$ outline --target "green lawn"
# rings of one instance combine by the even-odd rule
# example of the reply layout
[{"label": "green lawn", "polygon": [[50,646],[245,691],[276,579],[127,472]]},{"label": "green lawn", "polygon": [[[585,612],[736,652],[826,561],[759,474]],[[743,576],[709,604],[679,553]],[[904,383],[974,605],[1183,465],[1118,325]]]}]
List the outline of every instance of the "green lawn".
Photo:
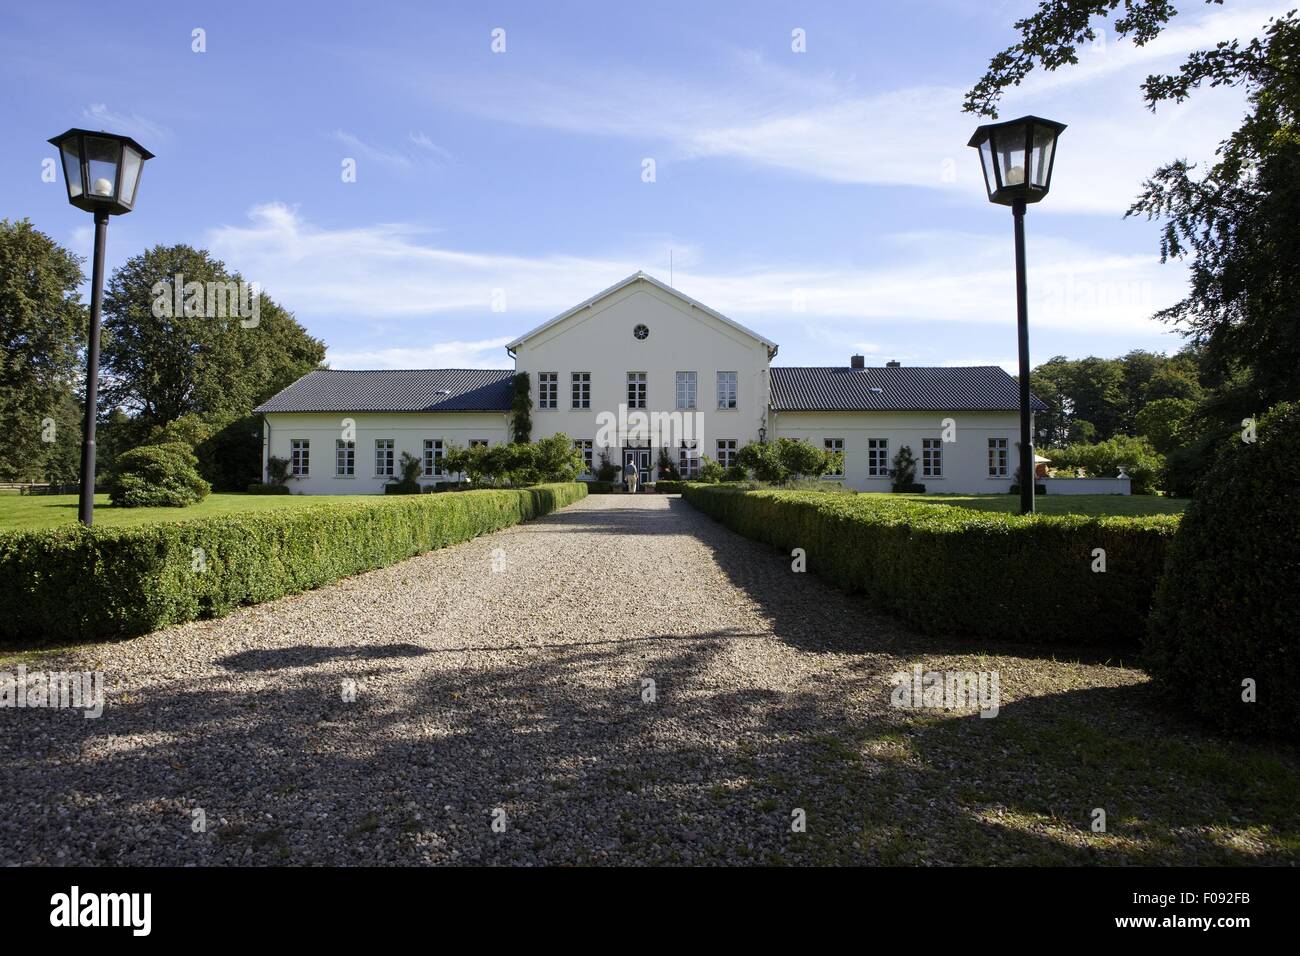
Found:
[{"label": "green lawn", "polygon": [[[96,495],[95,526],[131,526],[163,521],[180,521],[240,512],[303,508],[327,502],[354,499],[382,500],[380,496],[366,495],[336,496],[212,494],[199,504],[184,508],[117,508],[110,504],[107,495]],[[78,499],[76,495],[22,496],[15,493],[2,493],[0,497],[0,530],[31,529],[76,524],[78,512]]]},{"label": "green lawn", "polygon": [[[1035,505],[1037,513],[1052,515],[1128,516],[1180,514],[1186,509],[1190,499],[1140,495],[1129,496],[1109,495],[1047,496],[1036,496]],[[1019,513],[1019,497],[1012,495],[902,495],[927,504],[962,507],[979,510],[1009,513]]]}]

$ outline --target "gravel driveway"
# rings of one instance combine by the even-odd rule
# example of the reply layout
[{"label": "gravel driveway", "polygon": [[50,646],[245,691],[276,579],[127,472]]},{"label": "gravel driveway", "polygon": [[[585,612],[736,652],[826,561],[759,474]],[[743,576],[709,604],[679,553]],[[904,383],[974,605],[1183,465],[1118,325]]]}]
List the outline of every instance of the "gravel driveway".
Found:
[{"label": "gravel driveway", "polygon": [[[1084,861],[1162,859],[1150,839],[1115,845],[1090,843],[1087,815],[1098,799],[1034,769],[1033,736],[999,728],[1106,713],[1116,733],[1160,733],[1141,672],[1102,661],[1046,659],[1020,647],[974,657],[964,645],[921,639],[808,574],[792,574],[790,559],[723,529],[674,496],[593,496],[545,518],[311,592],[128,641],[25,662],[28,668],[103,669],[110,693],[102,719],[59,710],[0,710],[0,863],[212,864],[862,862]],[[914,665],[1001,673],[1000,718],[903,712],[890,706],[888,677]],[[1223,840],[1193,827],[1174,857],[1218,852]],[[1268,847],[1241,845],[1228,858],[1266,856]]]}]

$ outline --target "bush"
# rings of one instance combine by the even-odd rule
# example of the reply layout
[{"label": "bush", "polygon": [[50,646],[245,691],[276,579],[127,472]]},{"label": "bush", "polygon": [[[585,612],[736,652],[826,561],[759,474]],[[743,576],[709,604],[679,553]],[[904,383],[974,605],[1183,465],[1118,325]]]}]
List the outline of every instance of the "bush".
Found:
[{"label": "bush", "polygon": [[1070,469],[1083,468],[1090,478],[1115,478],[1122,466],[1132,481],[1132,493],[1137,494],[1154,494],[1165,464],[1163,456],[1159,455],[1146,438],[1118,435],[1106,441],[1095,444],[1077,444],[1058,449],[1050,449],[1044,452],[1055,468]]},{"label": "bush", "polygon": [[[1300,453],[1300,403],[1278,405],[1258,422],[1256,443],[1237,441],[1225,445],[1200,484],[1171,547],[1166,574],[1160,583],[1144,646],[1148,669],[1179,701],[1218,726],[1235,732],[1295,736],[1300,730],[1300,699],[1294,691],[1300,681],[1300,607],[1294,596],[1300,579],[1300,483],[1295,464]],[[1244,703],[1242,681],[1254,679],[1258,702]]]},{"label": "bush", "polygon": [[915,482],[916,460],[910,446],[904,444],[898,450],[893,459],[889,474],[891,481],[891,490],[895,493],[924,493],[924,486],[918,486]]},{"label": "bush", "polygon": [[683,492],[686,482],[679,480],[666,480],[662,479],[654,483],[654,492],[662,494],[679,494]]},{"label": "bush", "polygon": [[[0,533],[0,639],[32,643],[44,640],[71,642],[140,634],[182,621],[224,615],[236,606],[254,604],[317,587],[539,516],[586,496],[585,486],[575,483],[511,490],[493,490],[392,499],[381,498],[326,503],[301,509],[254,512],[180,522],[161,522],[135,527],[64,527],[42,530]],[[203,549],[204,571],[194,570],[195,548]]]},{"label": "bush", "polygon": [[614,492],[614,482],[610,481],[593,480],[584,482],[589,494],[609,494]]},{"label": "bush", "polygon": [[599,464],[596,470],[595,476],[598,482],[609,483],[618,480],[620,473],[619,467],[611,459],[609,449],[602,449],[600,456]]},{"label": "bush", "polygon": [[[967,637],[1062,643],[1137,643],[1167,547],[1179,520],[1174,516],[1103,518],[1076,516],[1015,516],[876,496],[785,491],[752,491],[687,483],[683,496],[693,505],[739,533],[788,551],[805,548],[808,568],[851,591],[863,593],[869,602],[925,631]],[[1106,549],[1107,573],[1092,572],[1095,548]]]},{"label": "bush", "polygon": [[700,456],[699,481],[705,483],[717,483],[723,481],[726,471],[721,464],[705,455]]},{"label": "bush", "polygon": [[421,460],[408,452],[402,452],[399,461],[399,470],[402,478],[386,483],[383,488],[385,494],[405,495],[410,494],[421,494],[423,490],[418,479],[422,475],[423,467]]},{"label": "bush", "polygon": [[109,499],[117,507],[184,507],[198,502],[209,494],[211,486],[196,472],[197,459],[188,445],[180,442],[141,446],[120,455],[108,483]]},{"label": "bush", "polygon": [[291,489],[285,485],[277,485],[258,483],[252,483],[247,486],[246,490],[248,494],[259,495],[287,495],[291,494]]}]

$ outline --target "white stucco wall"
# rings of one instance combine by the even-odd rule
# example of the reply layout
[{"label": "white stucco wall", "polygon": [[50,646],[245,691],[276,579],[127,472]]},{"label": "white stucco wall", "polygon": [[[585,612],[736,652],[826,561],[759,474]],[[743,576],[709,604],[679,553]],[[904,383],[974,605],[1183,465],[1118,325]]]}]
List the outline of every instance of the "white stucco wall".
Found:
[{"label": "white stucco wall", "polygon": [[[422,459],[424,440],[433,439],[465,446],[470,440],[487,439],[492,446],[508,441],[507,417],[502,413],[465,412],[432,414],[409,413],[267,413],[264,417],[264,480],[266,454],[290,460],[292,439],[307,439],[310,443],[309,474],[305,477],[290,477],[288,484],[294,493],[334,495],[345,494],[382,494],[384,484],[393,479],[375,476],[375,442],[379,439],[392,439],[394,443],[394,467],[399,470],[402,451]],[[336,476],[336,441],[342,439],[346,418],[355,421],[356,450],[354,478]],[[422,483],[432,483],[437,478],[421,478]]]},{"label": "white stucco wall", "polygon": [[[887,439],[889,464],[901,446],[909,445],[918,463],[916,481],[925,485],[927,493],[989,494],[1007,492],[1013,482],[1018,457],[1019,421],[1017,412],[774,412],[768,436],[802,439],[821,447],[825,439],[836,438],[844,440],[845,462],[844,485],[862,491],[890,491],[889,477],[871,478],[867,475],[868,439]],[[929,477],[922,475],[922,439],[943,437],[944,418],[954,419],[953,441],[942,444],[942,477]],[[988,441],[991,437],[1006,439],[1008,451],[1007,477],[989,477]]]},{"label": "white stucco wall", "polygon": [[[768,401],[768,348],[763,342],[646,282],[638,282],[614,293],[525,341],[516,350],[516,368],[531,375],[534,439],[562,432],[571,438],[597,441],[595,460],[598,465],[601,445],[598,427],[601,411],[617,415],[620,404],[626,404],[628,372],[647,373],[647,411],[676,412],[676,372],[695,371],[697,378],[697,415],[691,418],[700,453],[716,458],[717,439],[736,439],[739,447],[757,438]],[[717,375],[718,371],[737,372],[737,409],[717,409]],[[573,410],[571,398],[571,374],[584,371],[591,374],[591,410]],[[539,373],[543,372],[558,373],[558,409],[539,408]],[[642,323],[650,330],[647,339],[637,340],[632,331]],[[615,436],[605,445],[621,447],[625,439]]]}]

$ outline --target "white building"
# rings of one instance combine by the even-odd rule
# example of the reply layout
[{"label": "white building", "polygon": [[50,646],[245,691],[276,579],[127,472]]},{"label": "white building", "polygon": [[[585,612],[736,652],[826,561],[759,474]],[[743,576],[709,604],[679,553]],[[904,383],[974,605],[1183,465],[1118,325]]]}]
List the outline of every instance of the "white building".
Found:
[{"label": "white building", "polygon": [[579,442],[594,470],[605,451],[616,464],[634,458],[646,482],[655,479],[662,448],[685,474],[697,470],[701,454],[726,464],[750,441],[794,437],[845,452],[844,484],[863,491],[889,491],[888,471],[899,448],[909,446],[918,462],[916,480],[933,493],[1006,493],[1014,477],[1018,430],[1018,390],[1015,380],[999,367],[925,368],[867,367],[859,355],[846,367],[793,368],[770,365],[779,348],[768,339],[645,274],[639,272],[513,341],[506,349],[516,362],[514,370],[320,370],[311,372],[257,408],[264,420],[264,472],[269,455],[289,460],[293,491],[317,494],[379,493],[396,474],[403,451],[421,458],[426,482],[442,479],[441,455],[451,444],[508,443],[516,371],[530,375],[534,440],[560,432]]}]

